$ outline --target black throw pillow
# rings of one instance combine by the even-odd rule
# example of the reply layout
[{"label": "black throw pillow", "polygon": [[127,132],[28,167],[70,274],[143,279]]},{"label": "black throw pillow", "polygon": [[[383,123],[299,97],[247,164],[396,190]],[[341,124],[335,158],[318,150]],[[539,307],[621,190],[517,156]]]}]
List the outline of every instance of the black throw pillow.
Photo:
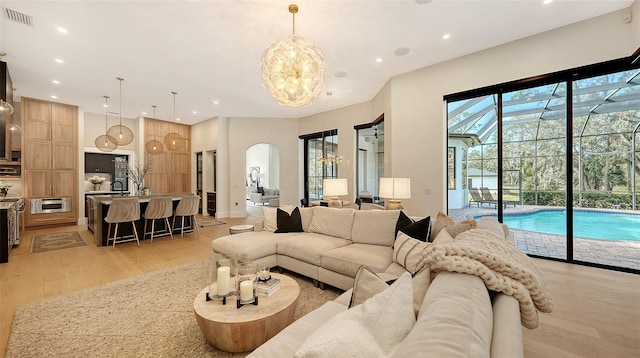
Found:
[{"label": "black throw pillow", "polygon": [[414,223],[414,220],[413,220],[407,216],[403,210],[401,210],[396,224],[395,232],[395,236],[397,236],[398,231],[403,228],[409,225]]},{"label": "black throw pillow", "polygon": [[292,211],[290,215],[285,211],[279,208],[277,210],[277,228],[274,233],[302,232],[303,232],[301,216],[298,206]]},{"label": "black throw pillow", "polygon": [[264,189],[263,187],[259,187],[258,185],[257,189],[257,193],[263,194],[264,196]]},{"label": "black throw pillow", "polygon": [[425,242],[427,242],[430,236],[431,226],[430,222],[430,218],[428,215],[426,218],[422,219],[404,227],[398,230],[413,238]]}]

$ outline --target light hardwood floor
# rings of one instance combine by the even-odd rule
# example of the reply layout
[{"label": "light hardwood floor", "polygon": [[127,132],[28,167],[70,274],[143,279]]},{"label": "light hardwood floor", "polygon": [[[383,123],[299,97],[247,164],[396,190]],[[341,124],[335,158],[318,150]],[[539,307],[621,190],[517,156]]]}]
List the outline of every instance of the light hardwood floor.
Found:
[{"label": "light hardwood floor", "polygon": [[[152,271],[184,264],[207,258],[211,253],[210,243],[213,238],[228,234],[228,226],[259,221],[258,215],[240,219],[222,219],[227,225],[200,228],[201,234],[186,234],[183,239],[177,236],[173,239],[166,237],[155,240],[152,245],[145,239],[138,248],[134,243],[119,244],[113,252],[110,247],[95,247],[92,243],[92,234],[83,227],[76,226],[46,230],[28,231],[23,233],[21,245],[11,252],[10,261],[0,266],[0,357],[4,357],[14,312],[17,306],[42,299],[91,287]],[[640,276],[606,270],[535,259],[542,271],[553,296],[555,308],[552,314],[541,314],[540,327],[533,330],[524,329],[525,353],[526,357],[640,357]],[[89,245],[81,247],[34,254],[28,254],[32,236],[48,232],[78,230]]]}]

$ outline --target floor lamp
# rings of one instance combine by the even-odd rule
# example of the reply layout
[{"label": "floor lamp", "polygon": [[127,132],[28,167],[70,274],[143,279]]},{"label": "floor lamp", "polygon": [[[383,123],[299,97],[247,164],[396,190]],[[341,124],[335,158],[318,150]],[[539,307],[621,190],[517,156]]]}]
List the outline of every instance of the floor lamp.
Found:
[{"label": "floor lamp", "polygon": [[400,210],[404,208],[400,199],[407,199],[411,198],[411,191],[410,178],[380,178],[379,192],[379,196],[388,199],[387,210]]}]

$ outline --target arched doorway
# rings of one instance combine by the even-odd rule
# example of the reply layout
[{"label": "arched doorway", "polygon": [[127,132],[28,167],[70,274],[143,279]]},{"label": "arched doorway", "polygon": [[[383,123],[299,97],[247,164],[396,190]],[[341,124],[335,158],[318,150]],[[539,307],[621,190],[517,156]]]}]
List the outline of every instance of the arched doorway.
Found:
[{"label": "arched doorway", "polygon": [[260,143],[252,146],[246,150],[245,163],[245,174],[246,197],[248,206],[279,206],[280,177],[280,165],[279,161],[280,157],[279,149],[273,145],[268,143]]}]

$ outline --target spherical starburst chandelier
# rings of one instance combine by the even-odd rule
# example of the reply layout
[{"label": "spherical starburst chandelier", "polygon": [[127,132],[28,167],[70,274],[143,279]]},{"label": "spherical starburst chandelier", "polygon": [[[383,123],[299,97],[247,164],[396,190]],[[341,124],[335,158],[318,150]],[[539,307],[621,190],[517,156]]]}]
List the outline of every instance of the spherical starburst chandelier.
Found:
[{"label": "spherical starburst chandelier", "polygon": [[310,106],[323,90],[325,79],[324,73],[326,67],[321,50],[312,43],[299,36],[295,36],[295,15],[298,11],[298,5],[291,4],[288,11],[293,14],[293,34],[283,39],[274,41],[264,53],[261,64],[263,85],[277,102],[284,106],[291,107]]}]

